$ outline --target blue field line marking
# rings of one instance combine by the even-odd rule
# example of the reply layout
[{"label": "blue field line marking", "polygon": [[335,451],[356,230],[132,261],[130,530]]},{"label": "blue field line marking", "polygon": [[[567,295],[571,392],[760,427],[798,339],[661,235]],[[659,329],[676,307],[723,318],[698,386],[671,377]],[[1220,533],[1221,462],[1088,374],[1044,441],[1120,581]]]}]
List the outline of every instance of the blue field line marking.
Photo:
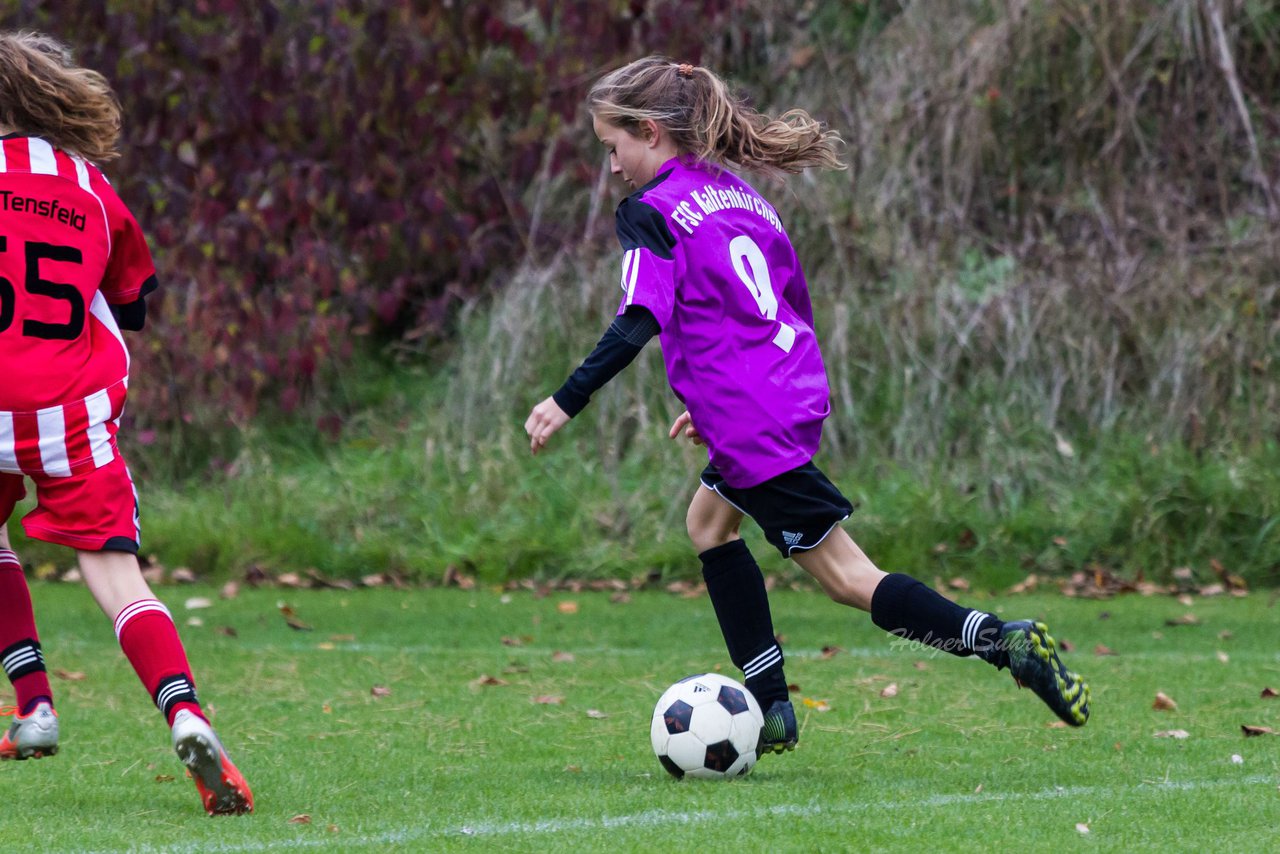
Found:
[{"label": "blue field line marking", "polygon": [[[1059,787],[1033,792],[993,792],[942,794],[929,797],[875,802],[833,802],[768,806],[750,810],[648,811],[626,815],[528,821],[425,824],[362,835],[345,832],[314,839],[286,839],[246,843],[210,842],[157,846],[147,845],[125,849],[105,849],[85,854],[104,854],[120,850],[142,854],[180,854],[254,852],[367,847],[412,843],[430,838],[463,840],[469,838],[559,834],[568,832],[690,825],[708,822],[749,821],[783,817],[809,818],[826,815],[834,817],[856,813],[1005,802],[1042,801],[1064,798],[1102,798],[1113,804],[1115,799],[1141,792],[1176,793],[1255,785],[1274,785],[1276,781],[1269,775],[1254,775],[1232,780],[1144,783],[1125,786],[1085,786]],[[253,822],[254,817],[238,820]]]}]

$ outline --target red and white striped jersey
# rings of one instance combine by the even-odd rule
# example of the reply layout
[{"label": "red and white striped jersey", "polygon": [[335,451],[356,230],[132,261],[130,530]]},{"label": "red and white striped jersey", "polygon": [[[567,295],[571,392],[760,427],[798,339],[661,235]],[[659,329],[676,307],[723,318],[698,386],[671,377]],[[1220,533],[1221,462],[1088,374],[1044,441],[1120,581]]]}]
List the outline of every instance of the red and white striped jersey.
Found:
[{"label": "red and white striped jersey", "polygon": [[85,465],[103,466],[115,456],[113,437],[124,401],[130,355],[108,305],[135,302],[155,272],[149,249],[134,217],[95,166],[36,137],[14,135],[0,139],[0,471],[65,476]]}]

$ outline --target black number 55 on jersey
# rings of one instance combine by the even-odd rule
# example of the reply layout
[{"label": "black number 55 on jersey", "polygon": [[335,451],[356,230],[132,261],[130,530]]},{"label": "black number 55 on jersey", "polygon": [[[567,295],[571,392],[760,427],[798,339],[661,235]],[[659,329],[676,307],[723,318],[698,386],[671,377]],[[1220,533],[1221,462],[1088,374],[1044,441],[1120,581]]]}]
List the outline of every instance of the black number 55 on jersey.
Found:
[{"label": "black number 55 on jersey", "polygon": [[[48,340],[74,340],[83,333],[86,316],[86,308],[83,296],[73,285],[42,279],[40,273],[40,261],[47,260],[80,264],[83,256],[77,248],[31,241],[25,244],[24,250],[26,269],[23,285],[27,294],[69,304],[67,318],[63,323],[29,319],[23,321],[21,335]],[[6,332],[14,321],[17,294],[14,283],[0,275],[0,333]],[[8,253],[8,238],[0,235],[0,253]]]}]

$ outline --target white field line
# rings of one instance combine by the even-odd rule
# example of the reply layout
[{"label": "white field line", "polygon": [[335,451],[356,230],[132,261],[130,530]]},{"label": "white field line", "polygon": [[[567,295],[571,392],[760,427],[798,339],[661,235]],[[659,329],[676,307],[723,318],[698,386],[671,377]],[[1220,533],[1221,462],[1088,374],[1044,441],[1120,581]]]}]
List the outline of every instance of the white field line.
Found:
[{"label": "white field line", "polygon": [[[402,645],[374,642],[332,642],[332,648],[318,646],[325,638],[319,637],[315,643],[261,644],[246,644],[244,649],[259,649],[293,653],[307,652],[326,655],[338,653],[361,653],[433,655],[446,654],[453,657],[463,654],[492,654],[498,649],[494,646],[462,647],[434,644],[412,644]],[[952,657],[947,653],[936,649],[913,646],[889,639],[883,646],[865,646],[842,648],[836,657],[873,658],[895,655],[924,660]],[[530,644],[518,648],[520,654],[529,655],[549,654],[563,650],[578,656],[599,655],[613,657],[654,656],[653,647],[553,647]],[[1215,653],[1190,653],[1180,649],[1120,652],[1122,658],[1131,660],[1176,659],[1190,664],[1218,660]],[[1241,651],[1228,647],[1231,660],[1280,662],[1280,651]],[[786,648],[783,653],[788,660],[824,659],[831,656],[820,649]],[[705,655],[716,660],[725,655],[723,648],[707,646]],[[1066,660],[1073,662],[1092,660],[1095,656],[1074,652]],[[974,663],[982,663],[975,657]]]},{"label": "white field line", "polygon": [[413,843],[428,839],[555,835],[565,833],[637,828],[650,830],[712,822],[745,822],[781,817],[811,818],[821,816],[840,817],[852,814],[969,805],[1046,801],[1067,798],[1078,798],[1113,804],[1118,799],[1138,793],[1180,793],[1258,785],[1275,786],[1276,780],[1266,775],[1255,775],[1233,780],[1167,782],[1112,786],[1055,787],[1035,792],[1012,793],[942,794],[920,799],[905,797],[901,800],[855,801],[776,805],[747,810],[719,810],[681,811],[653,810],[623,815],[530,821],[455,823],[429,823],[360,835],[344,831],[321,838],[293,839],[238,843],[199,842],[186,845],[142,846],[124,849],[139,854],[181,854],[284,851],[333,848],[349,849]]}]

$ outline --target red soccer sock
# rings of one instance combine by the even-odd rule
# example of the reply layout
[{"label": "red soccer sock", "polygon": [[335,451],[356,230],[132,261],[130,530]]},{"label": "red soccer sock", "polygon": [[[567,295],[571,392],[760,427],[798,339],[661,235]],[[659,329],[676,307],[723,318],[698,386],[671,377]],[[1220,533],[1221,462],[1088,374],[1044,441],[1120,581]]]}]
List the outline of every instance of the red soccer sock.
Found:
[{"label": "red soccer sock", "polygon": [[171,726],[177,712],[185,708],[207,721],[200,707],[184,649],[169,611],[156,599],[145,599],[134,602],[122,609],[115,619],[115,630],[122,649],[158,708]]},{"label": "red soccer sock", "polygon": [[26,713],[40,699],[52,700],[52,693],[39,643],[29,589],[20,563],[12,550],[0,548],[0,663],[14,687],[19,713]]}]

